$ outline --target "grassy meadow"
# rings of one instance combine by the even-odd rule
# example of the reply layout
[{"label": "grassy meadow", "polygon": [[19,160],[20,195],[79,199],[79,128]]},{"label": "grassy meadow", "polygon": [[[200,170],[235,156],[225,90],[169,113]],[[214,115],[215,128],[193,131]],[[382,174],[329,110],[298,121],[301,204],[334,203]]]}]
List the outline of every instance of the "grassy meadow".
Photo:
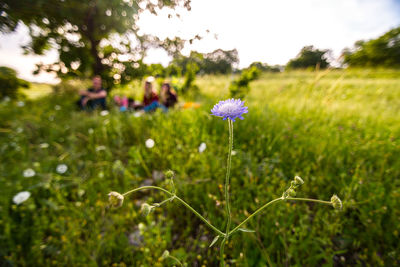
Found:
[{"label": "grassy meadow", "polygon": [[[202,103],[198,109],[178,108],[167,113],[158,112],[151,114],[122,113],[113,107],[108,114],[78,112],[75,106],[76,96],[73,90],[61,90],[57,93],[48,93],[48,86],[31,87],[23,106],[13,102],[0,102],[0,266],[174,266],[175,261],[160,259],[164,249],[189,266],[217,266],[218,246],[208,248],[215,235],[199,219],[177,202],[168,203],[146,217],[140,216],[141,203],[161,202],[167,197],[160,192],[145,191],[130,195],[120,209],[109,209],[107,194],[111,191],[124,192],[141,185],[169,186],[161,172],[170,169],[174,170],[177,195],[188,202],[215,225],[222,226],[224,222],[223,186],[225,174],[228,134],[227,122],[210,115],[210,110],[216,102],[229,97],[228,86],[232,76],[202,76],[195,80],[201,91],[186,99]],[[231,189],[233,223],[237,224],[263,204],[283,194],[296,174],[306,181],[297,192],[297,196],[329,200],[334,192],[343,200],[343,211],[337,212],[330,206],[290,201],[273,205],[245,226],[257,232],[235,234],[225,248],[227,263],[232,266],[395,266],[400,264],[400,87],[400,70],[329,70],[316,72],[301,71],[265,74],[251,84],[251,93],[245,98],[249,111],[244,120],[234,122],[234,150]],[[22,190],[32,193],[28,200],[18,205],[13,203],[13,197]],[[113,92],[140,96],[142,88],[136,83],[133,89],[120,89]],[[56,171],[58,164],[67,164],[68,170],[61,174]],[[26,169],[34,169],[34,176],[25,178],[23,174]],[[145,141],[150,138],[156,142],[153,148],[145,147]],[[198,147],[204,141],[206,150],[200,154]]]}]

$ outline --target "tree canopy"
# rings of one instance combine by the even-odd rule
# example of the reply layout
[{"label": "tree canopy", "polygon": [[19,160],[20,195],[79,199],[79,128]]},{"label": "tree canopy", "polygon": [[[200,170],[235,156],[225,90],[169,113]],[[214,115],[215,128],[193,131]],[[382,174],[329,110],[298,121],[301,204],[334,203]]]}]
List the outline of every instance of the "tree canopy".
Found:
[{"label": "tree canopy", "polygon": [[203,53],[192,51],[189,56],[177,55],[170,64],[180,68],[184,74],[186,72],[187,65],[195,63],[198,67],[198,71],[204,74],[224,74],[231,73],[233,69],[235,64],[239,63],[238,52],[236,49],[228,50],[217,49],[209,53]]},{"label": "tree canopy", "polygon": [[165,8],[170,8],[170,16],[178,15],[173,10],[178,6],[190,10],[190,0],[168,0],[150,1],[140,0],[136,1],[130,0],[90,0],[86,1],[78,0],[5,0],[0,3],[0,31],[5,32],[14,31],[20,22],[28,26],[30,35],[32,39],[28,45],[24,47],[26,53],[42,55],[52,48],[57,49],[59,56],[59,60],[51,64],[37,66],[37,72],[43,71],[54,72],[60,77],[82,76],[87,77],[100,74],[110,87],[113,82],[125,82],[143,74],[142,61],[147,49],[154,46],[163,47],[170,47],[169,43],[165,44],[157,38],[140,33],[137,23],[140,13],[147,9],[154,14]]},{"label": "tree canopy", "polygon": [[343,57],[344,63],[350,66],[369,67],[400,67],[400,27],[391,30],[376,39],[374,39],[367,41],[357,41],[352,49],[345,49],[343,52]]},{"label": "tree canopy", "polygon": [[318,49],[311,45],[312,46],[307,46],[303,47],[297,57],[289,61],[286,67],[289,69],[295,69],[314,68],[318,67],[322,69],[328,67],[329,65],[327,58],[327,52],[328,54],[330,50],[322,50]]}]

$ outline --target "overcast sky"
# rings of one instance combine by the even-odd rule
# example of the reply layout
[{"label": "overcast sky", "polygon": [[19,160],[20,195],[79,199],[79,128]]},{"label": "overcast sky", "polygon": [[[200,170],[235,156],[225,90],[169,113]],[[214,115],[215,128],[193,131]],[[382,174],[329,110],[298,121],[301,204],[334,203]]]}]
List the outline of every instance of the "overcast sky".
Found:
[{"label": "overcast sky", "polygon": [[[300,49],[306,45],[313,45],[319,48],[331,49],[337,57],[343,48],[352,46],[356,40],[375,38],[392,28],[400,25],[400,0],[260,0],[192,0],[192,10],[188,12],[181,12],[181,18],[167,19],[167,14],[162,11],[158,17],[148,14],[143,14],[140,19],[139,25],[143,32],[156,35],[162,38],[178,35],[185,38],[189,38],[199,33],[205,37],[185,48],[184,53],[188,54],[192,49],[202,52],[209,52],[219,48],[227,50],[235,48],[239,51],[240,67],[245,67],[255,61],[261,61],[270,64],[284,64],[290,59],[296,56]],[[29,42],[29,38],[26,27],[20,27],[16,33],[5,35],[0,35],[0,64],[15,68],[18,72],[20,77],[31,81],[48,82],[54,81],[54,77],[47,75],[33,76],[31,72],[37,62],[52,62],[58,57],[54,50],[44,57],[32,56],[23,56],[19,45]],[[163,51],[157,50],[149,52],[146,62],[168,64],[169,58]],[[206,34],[207,28],[211,32]]]}]

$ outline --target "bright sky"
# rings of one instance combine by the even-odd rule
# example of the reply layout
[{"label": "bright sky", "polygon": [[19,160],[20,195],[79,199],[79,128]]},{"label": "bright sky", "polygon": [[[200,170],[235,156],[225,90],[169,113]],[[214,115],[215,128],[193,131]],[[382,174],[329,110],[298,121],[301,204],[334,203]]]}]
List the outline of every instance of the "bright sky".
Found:
[{"label": "bright sky", "polygon": [[[199,33],[205,37],[184,49],[184,53],[188,54],[191,49],[201,52],[210,52],[218,48],[227,50],[235,48],[239,51],[240,67],[245,67],[256,60],[270,64],[284,64],[296,55],[304,45],[312,45],[324,49],[332,49],[336,57],[340,55],[342,49],[353,45],[356,40],[375,38],[392,28],[400,25],[400,0],[281,0],[277,1],[265,0],[192,0],[192,11],[181,13],[181,18],[167,19],[166,13],[162,12],[158,17],[148,14],[143,14],[140,18],[139,25],[143,32],[156,35],[160,38],[178,36],[189,38]],[[15,68],[19,73],[20,77],[33,81],[44,82],[55,82],[54,77],[43,74],[36,77],[31,74],[36,62],[53,62],[58,56],[54,51],[43,57],[22,55],[22,51],[19,47],[29,41],[26,27],[20,27],[16,34],[0,35],[0,64]],[[148,54],[145,62],[167,64],[170,59],[162,50],[152,50]],[[207,28],[211,33],[206,34]]]}]

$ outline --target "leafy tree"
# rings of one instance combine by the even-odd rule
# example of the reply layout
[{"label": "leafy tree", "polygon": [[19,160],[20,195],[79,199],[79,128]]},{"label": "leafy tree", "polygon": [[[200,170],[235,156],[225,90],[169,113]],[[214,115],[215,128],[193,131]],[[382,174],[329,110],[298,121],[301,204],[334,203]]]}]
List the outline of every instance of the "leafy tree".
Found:
[{"label": "leafy tree", "polygon": [[175,7],[180,6],[190,10],[190,0],[162,0],[156,1],[136,0],[89,0],[85,1],[79,0],[3,0],[0,4],[0,31],[5,32],[14,31],[20,21],[28,26],[32,40],[25,48],[26,53],[42,55],[51,48],[57,49],[60,59],[52,64],[39,64],[36,73],[41,71],[54,72],[61,78],[79,76],[101,75],[109,86],[114,82],[125,82],[137,77],[141,77],[145,68],[141,68],[143,58],[147,49],[153,46],[161,46],[162,42],[154,37],[141,34],[137,25],[138,15],[146,9],[155,14],[165,7],[169,7],[172,15]]},{"label": "leafy tree", "polygon": [[253,66],[259,69],[260,71],[265,72],[280,72],[282,67],[278,65],[272,66],[271,66],[266,63],[258,62],[254,62],[250,64],[249,68],[253,67]]},{"label": "leafy tree", "polygon": [[327,53],[331,52],[328,50],[320,50],[316,48],[313,46],[304,46],[299,53],[296,58],[290,60],[287,65],[287,69],[294,69],[315,68],[319,68],[323,69],[328,67],[329,65],[328,61],[327,60]]},{"label": "leafy tree", "polygon": [[204,60],[201,65],[201,70],[208,74],[224,74],[231,73],[233,69],[233,65],[239,62],[238,53],[236,49],[226,51],[221,49],[218,49],[210,53],[204,54]]},{"label": "leafy tree", "polygon": [[198,71],[204,74],[224,74],[231,73],[233,69],[234,64],[239,63],[238,52],[236,49],[226,51],[221,49],[218,49],[212,52],[203,54],[195,51],[192,51],[189,56],[178,55],[173,59],[172,64],[180,67],[183,73],[186,73],[186,66],[191,63],[195,63],[199,67]]},{"label": "leafy tree", "polygon": [[391,30],[376,39],[374,39],[367,41],[357,41],[355,44],[353,49],[345,49],[343,52],[343,57],[344,63],[350,66],[381,67],[400,67],[400,27]]},{"label": "leafy tree", "polygon": [[17,75],[16,71],[10,68],[2,66],[1,68],[0,66],[0,99],[4,98],[5,97],[9,97],[13,99],[17,98],[18,94],[18,88],[23,87],[27,88],[31,85],[27,81],[17,78]]},{"label": "leafy tree", "polygon": [[249,85],[251,81],[256,80],[259,76],[261,71],[257,68],[257,67],[253,66],[243,70],[238,79],[235,80],[230,84],[229,89],[231,95],[232,96],[230,97],[243,99],[249,92],[250,91],[250,87]]}]

